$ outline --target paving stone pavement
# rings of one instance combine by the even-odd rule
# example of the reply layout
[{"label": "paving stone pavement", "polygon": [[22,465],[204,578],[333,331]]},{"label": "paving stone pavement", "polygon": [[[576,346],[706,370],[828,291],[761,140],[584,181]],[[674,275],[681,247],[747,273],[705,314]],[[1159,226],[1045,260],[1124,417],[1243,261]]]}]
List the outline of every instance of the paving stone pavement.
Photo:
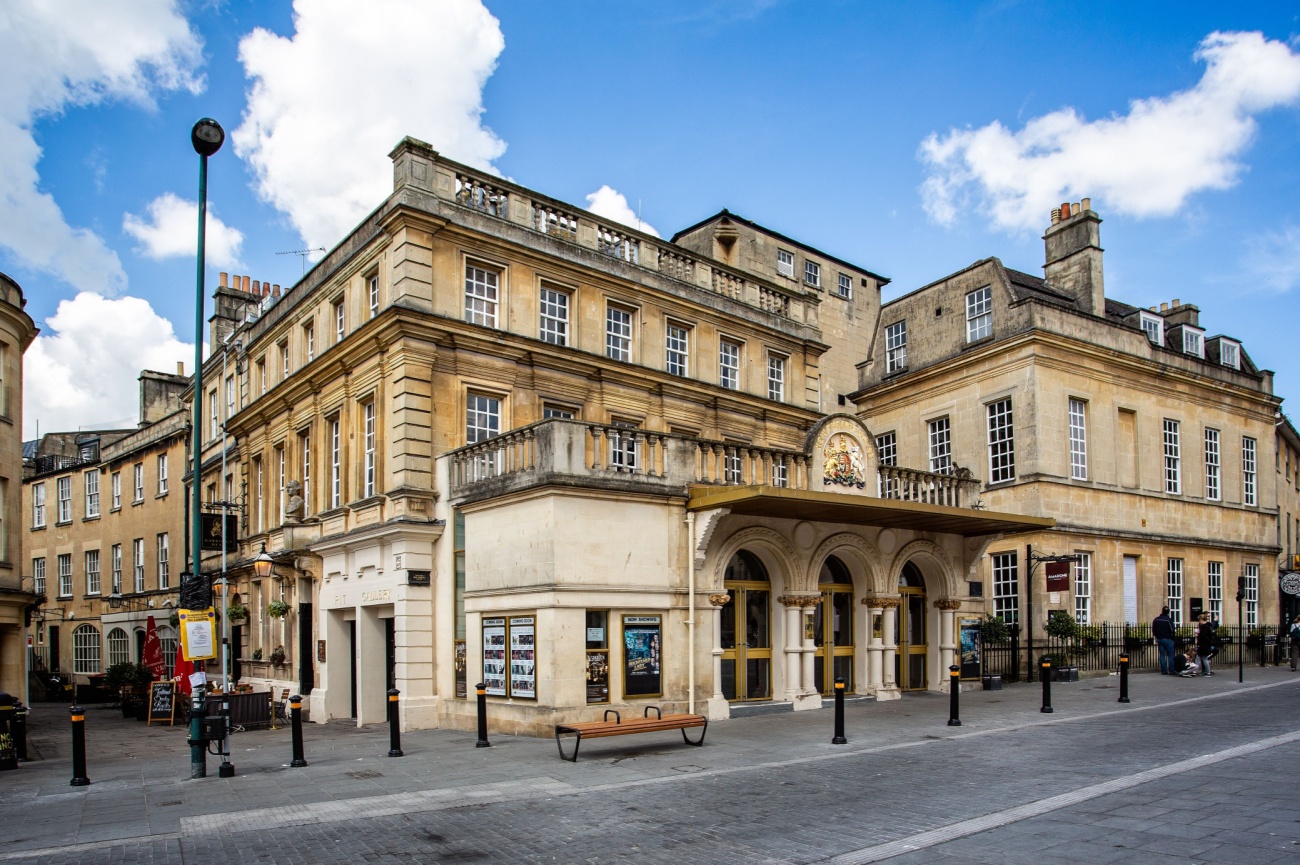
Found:
[{"label": "paving stone pavement", "polygon": [[589,741],[575,764],[559,761],[553,740],[495,736],[491,748],[476,749],[474,733],[442,730],[403,733],[403,758],[388,758],[388,729],[335,722],[305,727],[307,768],[291,768],[288,730],[243,732],[234,737],[235,778],[221,779],[209,757],[209,778],[190,780],[186,730],[130,722],[108,708],[87,709],[88,787],[72,788],[66,707],[40,703],[32,713],[32,761],[0,776],[0,859],[53,863],[436,862],[616,863],[620,862],[889,863],[1300,863],[1300,818],[1294,779],[1300,760],[1300,676],[1282,668],[1249,668],[1244,686],[1228,671],[1194,681],[1145,673],[1132,678],[1132,704],[1120,705],[1116,677],[1053,686],[1054,714],[1039,713],[1040,685],[1008,685],[1002,692],[963,691],[961,727],[947,727],[947,695],[921,693],[896,702],[851,701],[846,709],[847,745],[831,745],[832,711],[755,715],[711,724],[703,748],[684,747],[673,733]]}]

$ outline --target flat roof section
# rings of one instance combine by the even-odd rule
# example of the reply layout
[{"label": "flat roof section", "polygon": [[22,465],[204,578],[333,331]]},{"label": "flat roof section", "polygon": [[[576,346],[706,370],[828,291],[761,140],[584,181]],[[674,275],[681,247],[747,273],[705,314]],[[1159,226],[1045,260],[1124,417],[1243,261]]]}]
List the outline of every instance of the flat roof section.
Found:
[{"label": "flat roof section", "polygon": [[788,488],[762,485],[717,487],[695,486],[690,487],[687,509],[693,511],[727,508],[732,514],[872,526],[956,534],[964,537],[1031,532],[1055,527],[1055,519],[828,492],[796,490]]}]

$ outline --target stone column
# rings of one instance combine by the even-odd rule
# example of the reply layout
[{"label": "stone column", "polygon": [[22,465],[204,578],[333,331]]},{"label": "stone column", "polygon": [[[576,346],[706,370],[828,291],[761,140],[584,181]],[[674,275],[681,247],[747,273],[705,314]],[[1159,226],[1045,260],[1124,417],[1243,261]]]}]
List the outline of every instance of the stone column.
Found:
[{"label": "stone column", "polygon": [[948,677],[948,668],[955,662],[956,652],[955,613],[962,605],[961,600],[951,599],[938,599],[933,602],[933,606],[939,611],[940,625],[940,677],[936,681],[946,682]]},{"label": "stone column", "polygon": [[725,719],[730,717],[730,704],[721,691],[723,650],[721,646],[721,609],[732,600],[728,593],[715,593],[708,596],[713,608],[712,613],[713,628],[712,651],[713,692],[708,701],[707,716],[711,719]]},{"label": "stone column", "polygon": [[821,596],[787,594],[776,598],[786,608],[785,623],[784,669],[785,681],[784,699],[791,702],[795,710],[821,708],[821,698],[815,686],[812,673],[813,657],[812,635],[805,633],[804,611],[816,603]]},{"label": "stone column", "polygon": [[[860,603],[867,608],[867,619],[864,632],[866,651],[863,677],[865,681],[861,682],[858,691],[867,695],[874,696],[882,684],[883,618],[882,607],[877,596],[865,596]],[[882,636],[876,636],[874,626],[876,616],[882,616]]]},{"label": "stone column", "polygon": [[[815,617],[815,609],[820,600],[820,596],[805,597],[802,604],[802,616],[803,636],[802,647],[803,651],[802,666],[803,696],[820,708],[822,700],[818,681],[815,676],[815,656],[817,651],[813,629]],[[828,655],[827,664],[832,660]]]},{"label": "stone column", "polygon": [[882,682],[876,693],[877,700],[899,699],[902,691],[895,679],[895,660],[897,653],[897,638],[894,612],[900,605],[902,599],[898,596],[879,596],[873,601],[881,607],[883,618],[883,639],[881,663],[882,667]]}]

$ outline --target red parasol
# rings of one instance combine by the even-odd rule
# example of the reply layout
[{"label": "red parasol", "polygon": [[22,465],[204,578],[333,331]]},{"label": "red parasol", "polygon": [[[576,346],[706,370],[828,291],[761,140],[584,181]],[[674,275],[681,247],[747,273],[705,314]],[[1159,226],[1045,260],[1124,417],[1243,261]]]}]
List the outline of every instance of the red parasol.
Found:
[{"label": "red parasol", "polygon": [[163,678],[165,674],[165,665],[162,653],[161,643],[158,637],[154,618],[151,614],[147,619],[145,640],[142,658],[142,664],[150,670],[154,679],[158,680]]},{"label": "red parasol", "polygon": [[194,671],[194,663],[185,659],[180,641],[178,639],[174,670],[174,675],[179,678],[178,691],[189,696],[193,692],[189,677]]}]

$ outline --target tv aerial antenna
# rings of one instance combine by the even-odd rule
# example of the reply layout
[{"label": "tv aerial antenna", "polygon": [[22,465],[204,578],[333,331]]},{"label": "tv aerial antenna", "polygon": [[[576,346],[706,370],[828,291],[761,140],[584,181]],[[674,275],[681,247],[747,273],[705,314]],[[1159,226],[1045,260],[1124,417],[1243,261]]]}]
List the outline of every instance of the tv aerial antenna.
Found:
[{"label": "tv aerial antenna", "polygon": [[305,276],[305,266],[306,258],[311,254],[315,252],[324,252],[327,250],[323,247],[318,248],[311,248],[287,251],[276,252],[275,255],[287,255],[291,254],[300,256],[302,260],[302,272]]}]

